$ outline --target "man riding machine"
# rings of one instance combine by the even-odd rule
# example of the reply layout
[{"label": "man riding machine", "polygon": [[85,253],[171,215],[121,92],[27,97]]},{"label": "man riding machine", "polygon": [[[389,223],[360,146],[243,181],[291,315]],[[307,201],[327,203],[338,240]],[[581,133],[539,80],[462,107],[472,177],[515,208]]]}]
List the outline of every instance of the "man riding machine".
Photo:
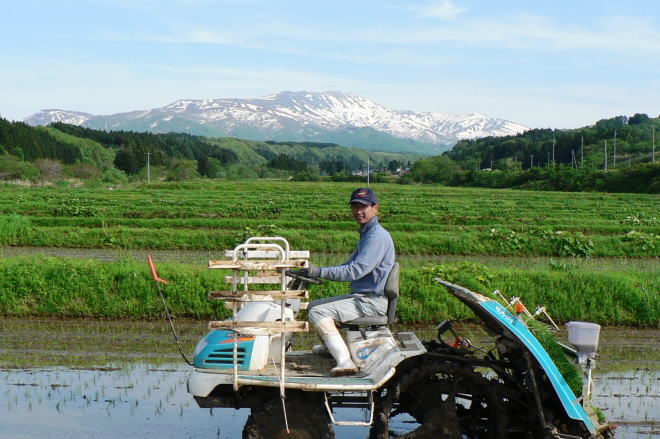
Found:
[{"label": "man riding machine", "polygon": [[[394,244],[390,235],[378,222],[379,201],[374,192],[367,188],[359,188],[350,195],[351,215],[359,225],[360,240],[355,251],[347,261],[338,266],[322,267],[311,265],[307,268],[299,270],[299,274],[309,278],[351,282],[351,293],[312,301],[307,309],[309,322],[314,325],[324,345],[315,346],[313,352],[319,354],[329,352],[338,364],[330,371],[332,376],[354,375],[359,370],[351,359],[349,350],[337,328],[337,323],[348,327],[372,325],[376,326],[388,324],[388,298],[385,294],[385,285],[395,264]],[[398,266],[396,275],[398,279]]]}]

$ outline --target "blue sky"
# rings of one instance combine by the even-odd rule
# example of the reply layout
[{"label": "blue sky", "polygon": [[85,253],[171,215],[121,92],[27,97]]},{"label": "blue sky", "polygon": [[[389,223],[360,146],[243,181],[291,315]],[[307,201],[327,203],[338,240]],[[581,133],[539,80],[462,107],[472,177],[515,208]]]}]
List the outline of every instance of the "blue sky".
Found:
[{"label": "blue sky", "polygon": [[182,98],[254,98],[286,90],[340,90],[362,95],[390,108],[453,113],[478,112],[535,127],[569,128],[587,125],[605,117],[642,112],[655,116],[660,115],[660,1],[579,1],[479,1],[475,0],[381,1],[138,0],[24,1],[3,0],[0,12],[0,116],[18,121],[43,108],[57,108],[103,114],[160,107]]}]

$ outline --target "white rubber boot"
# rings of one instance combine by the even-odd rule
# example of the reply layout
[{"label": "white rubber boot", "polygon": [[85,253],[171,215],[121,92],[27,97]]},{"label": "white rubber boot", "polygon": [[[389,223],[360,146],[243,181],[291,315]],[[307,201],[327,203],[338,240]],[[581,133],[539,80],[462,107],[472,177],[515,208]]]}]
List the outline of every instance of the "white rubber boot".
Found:
[{"label": "white rubber boot", "polygon": [[322,344],[314,345],[312,348],[312,352],[314,355],[323,356],[331,356],[331,355],[327,347],[324,343],[320,343]]},{"label": "white rubber boot", "polygon": [[326,318],[316,322],[316,328],[330,353],[337,363],[336,367],[331,369],[331,376],[337,376],[352,375],[357,373],[358,369],[351,359],[349,351],[343,339],[339,333],[332,318]]}]

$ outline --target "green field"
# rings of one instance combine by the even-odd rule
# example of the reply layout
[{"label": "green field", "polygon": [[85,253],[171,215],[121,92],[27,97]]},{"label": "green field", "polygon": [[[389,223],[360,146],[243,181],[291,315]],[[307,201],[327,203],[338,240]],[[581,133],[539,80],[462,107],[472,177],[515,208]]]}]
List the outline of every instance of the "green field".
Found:
[{"label": "green field", "polygon": [[[470,319],[471,313],[431,280],[437,275],[487,295],[497,288],[507,296],[521,296],[530,308],[546,304],[558,320],[589,320],[611,325],[659,327],[660,231],[659,196],[638,194],[566,193],[372,184],[382,202],[381,222],[392,234],[403,268],[398,316],[404,323],[426,323],[446,319]],[[49,315],[69,317],[130,318],[157,318],[161,312],[161,304],[142,258],[132,258],[130,250],[156,250],[201,251],[213,256],[253,235],[285,236],[294,248],[311,250],[311,261],[320,264],[336,263],[354,248],[358,238],[354,221],[350,218],[347,199],[355,184],[270,181],[228,182],[202,181],[189,183],[161,183],[121,189],[0,186],[0,244],[4,246],[102,249],[115,251],[120,260],[112,263],[37,256],[16,256],[0,259],[0,315]],[[196,318],[215,318],[227,316],[220,304],[206,300],[206,291],[220,288],[222,273],[207,271],[204,263],[196,264],[163,263],[163,276],[175,281],[166,289],[175,315]],[[346,292],[347,284],[328,283],[313,289],[313,298]]]},{"label": "green field", "polygon": [[[347,183],[261,181],[236,182],[203,181],[187,183],[163,183],[111,190],[104,188],[26,188],[7,185],[0,187],[0,245],[53,247],[214,250],[230,248],[247,235],[281,235],[287,237],[294,248],[326,253],[351,253],[357,238],[346,201],[355,184]],[[405,186],[393,184],[372,185],[382,201],[380,221],[392,234],[399,254],[442,255],[506,255],[621,257],[646,258],[660,256],[660,199],[657,195],[629,194],[535,192],[430,186]]]}]

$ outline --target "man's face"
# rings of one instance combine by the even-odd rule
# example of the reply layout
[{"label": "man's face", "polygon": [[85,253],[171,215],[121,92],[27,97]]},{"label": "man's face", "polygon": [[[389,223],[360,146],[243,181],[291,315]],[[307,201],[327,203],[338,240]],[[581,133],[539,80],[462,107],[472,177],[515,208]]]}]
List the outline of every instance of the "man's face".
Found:
[{"label": "man's face", "polygon": [[352,216],[360,226],[365,224],[370,221],[373,217],[377,215],[379,206],[378,204],[374,205],[367,205],[357,202],[352,202],[351,205],[351,210]]}]

